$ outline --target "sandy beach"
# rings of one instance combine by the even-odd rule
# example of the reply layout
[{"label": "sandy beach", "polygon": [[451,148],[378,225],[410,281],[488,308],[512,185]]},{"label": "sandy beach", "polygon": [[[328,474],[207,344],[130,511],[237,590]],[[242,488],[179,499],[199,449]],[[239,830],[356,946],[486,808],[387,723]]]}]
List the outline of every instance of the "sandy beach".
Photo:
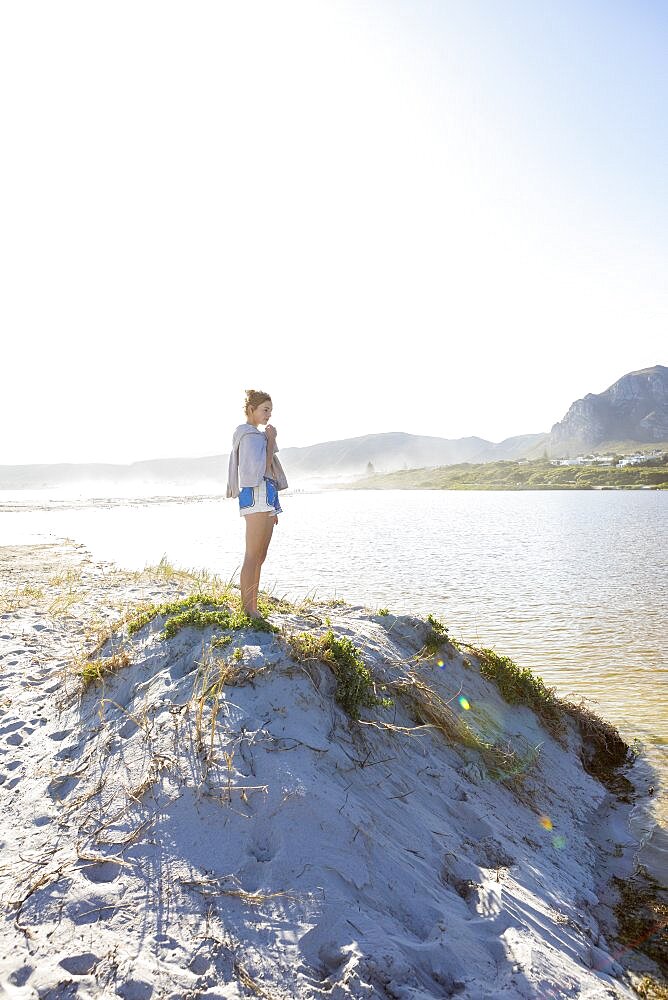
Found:
[{"label": "sandy beach", "polygon": [[[636,946],[625,943],[619,918],[621,887],[635,871],[638,847],[628,824],[633,805],[649,791],[636,781],[632,761],[615,770],[570,713],[548,723],[526,704],[510,704],[472,651],[452,642],[427,620],[338,602],[308,601],[297,609],[267,597],[267,625],[225,626],[239,599],[236,587],[225,605],[222,583],[157,566],[136,574],[93,559],[83,545],[65,539],[61,543],[0,547],[0,894],[3,905],[0,989],[11,998],[224,998],[429,1000],[439,998],[632,998],[646,975],[659,982],[662,972],[641,946],[666,934],[658,927],[640,932]],[[326,662],[314,652],[330,630],[353,664],[356,649],[373,681],[375,695],[393,702],[360,707],[358,718],[342,702],[343,660]],[[182,604],[183,622],[173,610],[136,619],[139,610],[205,592],[219,597],[219,604]],[[361,690],[348,683],[348,700]],[[200,628],[186,617],[197,610]]]}]

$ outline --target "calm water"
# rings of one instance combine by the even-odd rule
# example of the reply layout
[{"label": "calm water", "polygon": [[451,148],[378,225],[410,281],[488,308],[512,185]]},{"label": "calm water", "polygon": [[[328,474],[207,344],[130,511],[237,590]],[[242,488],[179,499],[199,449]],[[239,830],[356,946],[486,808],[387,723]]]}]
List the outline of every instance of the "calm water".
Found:
[{"label": "calm water", "polygon": [[[535,671],[562,696],[585,697],[596,712],[614,722],[628,741],[639,735],[653,764],[660,770],[664,787],[657,808],[664,824],[668,815],[668,634],[666,610],[668,606],[668,493],[664,491],[318,491],[280,493],[283,512],[275,529],[259,586],[289,599],[338,597],[373,608],[386,607],[397,613],[433,614],[448,624],[452,637],[493,648]],[[184,568],[205,567],[238,584],[244,541],[244,524],[235,499],[165,500],[58,501],[63,509],[8,509],[13,500],[45,504],[44,493],[0,493],[0,544],[68,536],[86,544],[94,557],[110,559],[125,567],[140,568],[163,557]]]}]

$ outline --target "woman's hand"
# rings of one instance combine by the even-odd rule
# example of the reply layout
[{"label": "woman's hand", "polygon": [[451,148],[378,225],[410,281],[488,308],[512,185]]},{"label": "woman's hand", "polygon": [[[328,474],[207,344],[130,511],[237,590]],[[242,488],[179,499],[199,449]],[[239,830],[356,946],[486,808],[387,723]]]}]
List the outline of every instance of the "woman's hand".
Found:
[{"label": "woman's hand", "polygon": [[265,433],[269,441],[275,441],[277,432],[275,427],[271,424],[267,424],[265,428]]},{"label": "woman's hand", "polygon": [[274,525],[277,525],[278,523],[278,516],[276,513],[274,516]]}]

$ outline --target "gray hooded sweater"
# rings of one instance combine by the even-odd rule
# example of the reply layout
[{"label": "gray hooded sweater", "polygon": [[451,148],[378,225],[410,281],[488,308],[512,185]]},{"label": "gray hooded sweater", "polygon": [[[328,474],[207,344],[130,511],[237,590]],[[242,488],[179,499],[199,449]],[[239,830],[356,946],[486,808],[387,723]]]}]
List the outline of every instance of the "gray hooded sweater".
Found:
[{"label": "gray hooded sweater", "polygon": [[[249,422],[237,426],[234,432],[231,452],[229,457],[228,478],[225,498],[235,498],[239,496],[240,489],[247,486],[257,487],[262,481],[265,473],[267,452],[267,435]],[[276,454],[279,450],[276,444],[271,471],[277,482],[279,490],[287,487],[287,479]]]}]

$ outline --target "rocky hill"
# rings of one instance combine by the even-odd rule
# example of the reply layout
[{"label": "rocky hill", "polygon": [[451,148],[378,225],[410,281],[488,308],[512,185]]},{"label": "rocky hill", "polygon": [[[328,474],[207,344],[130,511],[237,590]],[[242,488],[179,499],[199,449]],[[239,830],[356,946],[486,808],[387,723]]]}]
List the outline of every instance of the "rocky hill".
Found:
[{"label": "rocky hill", "polygon": [[542,447],[552,457],[571,457],[593,449],[604,450],[611,442],[632,441],[640,443],[658,443],[668,441],[668,367],[657,365],[626,374],[600,394],[589,393],[583,398],[573,402],[563,419],[554,425]]}]

